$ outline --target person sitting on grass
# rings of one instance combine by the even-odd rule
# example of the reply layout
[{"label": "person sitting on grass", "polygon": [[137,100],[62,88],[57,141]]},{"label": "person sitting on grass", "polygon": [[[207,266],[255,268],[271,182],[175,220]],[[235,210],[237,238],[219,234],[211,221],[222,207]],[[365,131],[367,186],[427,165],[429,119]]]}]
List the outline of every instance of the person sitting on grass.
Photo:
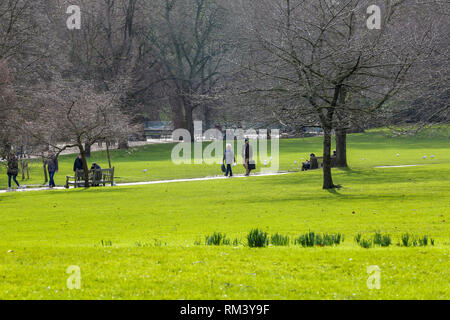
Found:
[{"label": "person sitting on grass", "polygon": [[17,180],[17,176],[19,172],[18,162],[18,158],[17,157],[14,153],[10,153],[7,158],[7,164],[8,170],[7,168],[8,182],[8,190],[11,191],[12,189],[12,179],[17,184],[18,188],[22,188]]},{"label": "person sitting on grass", "polygon": [[231,144],[227,144],[226,147],[226,149],[224,153],[223,161],[225,161],[226,167],[226,171],[225,176],[233,177],[232,171],[232,167],[231,169],[232,164],[236,162],[234,153],[231,148]]},{"label": "person sitting on grass", "polygon": [[310,169],[310,161],[308,160],[305,161],[307,162],[303,162],[302,165],[302,171],[306,171]]}]

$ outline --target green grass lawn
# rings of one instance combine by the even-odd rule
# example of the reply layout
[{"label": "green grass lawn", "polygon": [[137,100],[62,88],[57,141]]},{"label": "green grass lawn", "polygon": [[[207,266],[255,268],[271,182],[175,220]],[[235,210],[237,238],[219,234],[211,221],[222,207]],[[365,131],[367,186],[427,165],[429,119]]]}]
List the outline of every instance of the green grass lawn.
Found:
[{"label": "green grass lawn", "polygon": [[[349,162],[354,169],[371,168],[375,166],[393,165],[450,163],[450,135],[448,127],[427,130],[424,134],[412,137],[393,137],[387,130],[375,130],[362,134],[349,135],[348,142],[349,146],[348,155]],[[132,182],[201,177],[220,175],[220,165],[173,165],[170,159],[174,144],[160,144],[126,150],[112,150],[112,164],[115,168],[116,182]],[[322,136],[313,138],[280,140],[280,171],[298,170],[301,162],[306,160],[312,152],[318,155],[322,155]],[[76,155],[59,156],[60,170],[55,177],[56,184],[61,186],[65,184],[67,175],[73,175],[72,169]],[[30,186],[41,186],[44,181],[42,162],[34,161],[30,164],[31,170],[30,180],[21,181],[21,174],[18,178],[20,183]],[[88,162],[89,167],[92,162],[97,162],[103,169],[108,167],[106,152],[94,152]],[[5,166],[0,165],[0,189],[7,189],[7,179]],[[236,174],[242,174],[246,171],[239,165],[233,169]],[[257,166],[256,172],[260,171],[262,163]],[[241,151],[237,152],[238,160]],[[297,160],[297,165],[293,164]],[[427,158],[423,159],[424,154]]]},{"label": "green grass lawn", "polygon": [[[334,191],[321,190],[321,171],[295,172],[287,175],[110,188],[66,190],[0,194],[0,299],[308,299],[450,299],[450,230],[448,221],[450,210],[450,147],[448,137],[442,134],[395,138],[379,131],[349,136],[349,161],[351,169],[333,169],[334,180],[344,188]],[[173,166],[169,160],[171,148],[167,145],[156,145],[134,150],[131,155],[119,150],[112,155],[121,181],[141,181],[218,175],[217,166],[197,165]],[[345,241],[338,246],[305,248],[291,243],[288,247],[249,248],[246,244],[246,234],[255,226],[271,234],[278,232],[293,238],[309,231],[345,234]],[[320,154],[321,138],[281,140],[281,170],[294,169],[293,163],[313,152]],[[357,245],[353,238],[358,232],[368,237],[376,231],[391,234],[392,246],[365,249]],[[430,236],[435,239],[435,246],[405,248],[397,245],[405,232]],[[197,244],[214,232],[225,232],[229,238],[241,241],[238,246],[209,246]],[[66,268],[76,264],[81,269],[82,285],[80,290],[68,290]],[[371,265],[378,265],[381,271],[381,289],[367,289],[367,267]],[[58,184],[64,184],[61,176],[70,171],[72,157],[62,157]],[[428,164],[423,166],[377,169],[375,165]],[[92,155],[96,162],[104,156],[100,153]]]}]

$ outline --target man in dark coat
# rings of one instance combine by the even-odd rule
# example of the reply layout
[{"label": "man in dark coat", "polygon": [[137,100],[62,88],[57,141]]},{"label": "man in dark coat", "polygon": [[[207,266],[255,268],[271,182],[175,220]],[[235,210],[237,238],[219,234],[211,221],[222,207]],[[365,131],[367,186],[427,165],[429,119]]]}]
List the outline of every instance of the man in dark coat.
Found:
[{"label": "man in dark coat", "polygon": [[81,170],[85,169],[83,167],[83,163],[81,154],[79,154],[77,158],[75,160],[73,170],[75,173],[77,170]]},{"label": "man in dark coat", "polygon": [[249,164],[252,159],[253,155],[253,151],[252,147],[249,143],[249,139],[247,137],[242,148],[242,152],[243,164],[246,170],[246,176],[249,176],[250,173]]}]

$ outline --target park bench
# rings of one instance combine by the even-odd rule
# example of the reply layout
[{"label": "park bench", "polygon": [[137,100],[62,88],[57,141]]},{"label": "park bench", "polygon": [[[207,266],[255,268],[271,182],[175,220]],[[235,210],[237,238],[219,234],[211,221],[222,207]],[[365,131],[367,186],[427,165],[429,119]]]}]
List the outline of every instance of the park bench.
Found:
[{"label": "park bench", "polygon": [[[108,184],[114,185],[114,167],[109,169],[93,169],[89,170],[89,185],[92,186],[101,186],[99,185],[105,186]],[[78,170],[75,172],[75,176],[66,176],[66,183],[65,187],[68,188],[71,184],[76,188],[80,187],[84,187],[85,182],[84,171],[82,170]]]},{"label": "park bench", "polygon": [[[311,165],[310,169],[315,169],[322,168],[323,166],[323,157],[312,157],[311,155],[310,159],[310,163]],[[331,167],[335,167],[336,165],[336,158],[335,156],[331,156]]]},{"label": "park bench", "polygon": [[310,159],[310,169],[317,169],[323,167],[323,157],[315,157],[311,156]]}]

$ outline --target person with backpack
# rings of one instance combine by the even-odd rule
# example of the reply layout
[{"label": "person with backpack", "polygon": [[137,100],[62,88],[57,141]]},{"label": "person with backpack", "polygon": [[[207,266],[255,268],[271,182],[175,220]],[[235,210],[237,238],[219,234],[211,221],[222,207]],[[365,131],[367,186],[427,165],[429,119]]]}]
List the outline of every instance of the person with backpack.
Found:
[{"label": "person with backpack", "polygon": [[231,144],[227,144],[226,147],[226,149],[224,153],[223,161],[224,161],[226,165],[226,169],[225,176],[227,176],[232,177],[233,175],[231,165],[236,162],[234,152],[232,151]]},{"label": "person with backpack", "polygon": [[17,176],[19,172],[18,159],[16,155],[12,153],[11,152],[7,158],[7,164],[8,170],[7,168],[8,182],[8,190],[11,191],[12,189],[12,179],[17,184],[18,188],[22,188],[17,180]]}]

